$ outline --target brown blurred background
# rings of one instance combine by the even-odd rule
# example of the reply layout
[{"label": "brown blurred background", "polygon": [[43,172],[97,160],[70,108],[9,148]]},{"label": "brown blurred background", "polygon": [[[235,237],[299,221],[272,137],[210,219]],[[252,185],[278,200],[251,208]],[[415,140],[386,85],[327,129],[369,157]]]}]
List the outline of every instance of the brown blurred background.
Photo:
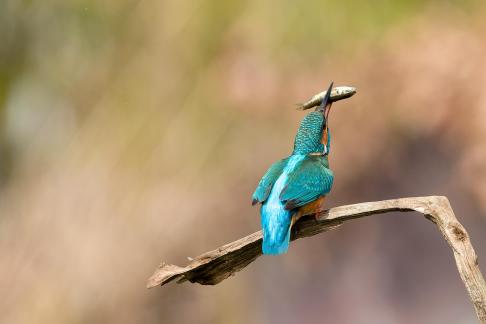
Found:
[{"label": "brown blurred background", "polygon": [[250,207],[251,194],[266,168],[274,161],[289,154],[302,112],[296,111],[293,105],[324,89],[330,81],[358,87],[358,95],[334,106],[331,118],[333,137],[331,160],[336,182],[328,206],[406,196],[447,195],[456,213],[471,235],[482,266],[486,270],[486,45],[486,14],[484,1],[245,1],[159,1],[3,0],[0,11],[0,323],[459,323],[476,323],[474,312],[458,275],[450,249],[432,224],[413,214],[383,215],[355,221],[337,230],[293,243],[288,255],[261,258],[233,278],[213,287],[185,284],[145,290],[145,281],[161,260],[182,265],[191,257],[260,229],[258,209]]}]

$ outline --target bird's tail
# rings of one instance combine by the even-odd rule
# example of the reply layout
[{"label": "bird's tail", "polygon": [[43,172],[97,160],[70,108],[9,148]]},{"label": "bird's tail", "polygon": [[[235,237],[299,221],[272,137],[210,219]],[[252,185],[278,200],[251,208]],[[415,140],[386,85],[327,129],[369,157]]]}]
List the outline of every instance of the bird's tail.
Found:
[{"label": "bird's tail", "polygon": [[291,217],[291,213],[288,211],[284,211],[280,213],[262,213],[262,219],[263,239],[262,250],[263,254],[276,255],[282,254],[287,252],[289,245],[290,239]]}]

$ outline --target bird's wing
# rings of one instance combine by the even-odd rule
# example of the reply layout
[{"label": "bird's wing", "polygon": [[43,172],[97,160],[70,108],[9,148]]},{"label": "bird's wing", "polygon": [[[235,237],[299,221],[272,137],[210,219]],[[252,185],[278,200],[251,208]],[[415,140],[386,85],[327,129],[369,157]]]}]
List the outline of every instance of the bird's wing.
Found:
[{"label": "bird's wing", "polygon": [[267,199],[270,194],[272,188],[274,184],[283,171],[288,160],[288,158],[279,161],[275,163],[269,168],[265,174],[261,179],[252,197],[252,206],[259,202],[262,203]]},{"label": "bird's wing", "polygon": [[327,159],[320,156],[308,156],[302,162],[289,176],[286,185],[280,195],[280,200],[285,204],[285,208],[289,210],[303,206],[315,200],[321,196],[327,194],[331,189],[333,182],[333,172],[328,168]]}]

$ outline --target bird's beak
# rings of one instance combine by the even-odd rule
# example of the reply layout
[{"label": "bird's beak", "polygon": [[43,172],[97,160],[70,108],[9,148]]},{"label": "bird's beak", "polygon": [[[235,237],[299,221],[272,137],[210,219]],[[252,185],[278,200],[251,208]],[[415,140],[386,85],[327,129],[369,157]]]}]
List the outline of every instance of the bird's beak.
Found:
[{"label": "bird's beak", "polygon": [[316,111],[320,111],[321,113],[325,113],[326,109],[330,103],[330,97],[333,85],[333,82],[331,82],[327,90],[326,94],[321,103],[316,109]]}]

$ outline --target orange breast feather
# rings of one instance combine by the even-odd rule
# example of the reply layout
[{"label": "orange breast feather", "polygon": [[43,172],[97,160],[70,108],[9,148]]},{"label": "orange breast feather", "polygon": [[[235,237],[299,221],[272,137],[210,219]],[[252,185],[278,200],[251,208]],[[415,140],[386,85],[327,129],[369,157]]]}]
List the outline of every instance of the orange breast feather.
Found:
[{"label": "orange breast feather", "polygon": [[297,211],[296,216],[297,219],[295,221],[299,218],[306,215],[310,215],[324,209],[325,196],[322,196],[316,200],[309,203],[303,206]]}]

